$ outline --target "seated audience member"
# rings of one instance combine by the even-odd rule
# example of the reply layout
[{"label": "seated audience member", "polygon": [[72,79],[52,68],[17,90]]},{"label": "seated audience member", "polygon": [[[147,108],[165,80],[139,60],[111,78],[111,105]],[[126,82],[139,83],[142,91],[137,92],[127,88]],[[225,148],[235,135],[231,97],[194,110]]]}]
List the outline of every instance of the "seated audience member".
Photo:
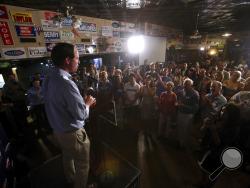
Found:
[{"label": "seated audience member", "polygon": [[174,87],[174,83],[170,81],[166,83],[165,84],[165,92],[161,93],[161,94],[158,101],[159,107],[160,117],[159,115],[158,135],[160,136],[164,136],[168,137],[169,135],[170,128],[170,124],[173,123],[174,118],[175,118],[177,106],[177,98],[176,94],[172,91]]}]

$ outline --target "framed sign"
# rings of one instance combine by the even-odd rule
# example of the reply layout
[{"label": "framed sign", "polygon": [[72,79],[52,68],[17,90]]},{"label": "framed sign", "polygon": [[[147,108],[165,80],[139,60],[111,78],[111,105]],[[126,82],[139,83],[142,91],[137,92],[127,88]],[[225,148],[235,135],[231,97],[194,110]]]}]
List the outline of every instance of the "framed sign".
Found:
[{"label": "framed sign", "polygon": [[3,57],[6,59],[19,59],[26,58],[26,53],[24,48],[3,48],[2,51]]},{"label": "framed sign", "polygon": [[82,23],[79,28],[79,31],[82,32],[97,32],[97,29],[96,24],[92,23],[82,22]]},{"label": "framed sign", "polygon": [[21,12],[11,11],[12,18],[15,23],[28,24],[32,24],[33,20],[32,22],[32,14],[30,13],[25,12]]},{"label": "framed sign", "polygon": [[44,34],[45,41],[56,41],[60,40],[60,35],[58,31],[45,31]]},{"label": "framed sign", "polygon": [[103,36],[109,37],[113,36],[113,30],[111,26],[103,26],[101,27],[102,35]]},{"label": "framed sign", "polygon": [[41,23],[41,27],[42,27],[44,31],[57,30],[58,30],[59,26],[55,24],[54,23],[52,20],[43,20],[42,18]]},{"label": "framed sign", "polygon": [[70,31],[60,31],[61,39],[62,40],[66,41],[70,40],[74,40],[74,33]]},{"label": "framed sign", "polygon": [[0,34],[2,38],[4,45],[14,45],[14,44],[11,34],[8,24],[6,21],[0,21]]},{"label": "framed sign", "polygon": [[47,56],[47,51],[46,47],[29,47],[28,50],[28,56],[31,57],[43,57]]},{"label": "framed sign", "polygon": [[36,35],[35,27],[31,26],[17,26],[16,24],[15,28],[17,33],[17,36],[31,37],[35,37]]}]

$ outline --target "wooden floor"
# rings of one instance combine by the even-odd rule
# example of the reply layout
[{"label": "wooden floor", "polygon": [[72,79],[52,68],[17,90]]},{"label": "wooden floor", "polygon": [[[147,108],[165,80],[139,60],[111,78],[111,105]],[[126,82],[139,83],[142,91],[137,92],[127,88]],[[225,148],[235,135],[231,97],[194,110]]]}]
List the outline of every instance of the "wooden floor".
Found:
[{"label": "wooden floor", "polygon": [[[91,143],[95,143],[95,139],[101,139],[116,151],[124,158],[130,162],[141,171],[140,184],[140,188],[191,188],[198,184],[202,179],[202,173],[197,163],[198,156],[194,150],[184,150],[178,148],[175,130],[173,129],[172,133],[169,139],[157,138],[156,133],[149,134],[144,131],[143,125],[135,121],[125,126],[105,126],[102,120],[101,123],[102,127],[90,128],[90,136],[94,136]],[[213,188],[250,188],[250,175],[237,170],[233,171],[229,171],[225,170],[218,178]],[[36,161],[36,164],[58,154],[58,150],[51,146],[54,141],[52,135],[47,135],[45,140],[43,139],[38,139],[38,145],[36,146],[40,152],[35,152],[29,156],[31,163]],[[93,133],[93,128],[98,134]],[[109,167],[108,162],[106,166],[107,170]]]},{"label": "wooden floor", "polygon": [[[203,179],[204,174],[200,169],[197,162],[199,156],[195,150],[195,128],[194,128],[192,137],[194,149],[183,150],[178,147],[176,130],[173,129],[168,139],[163,138],[159,139],[155,133],[149,134],[144,131],[143,125],[137,122],[133,122],[130,124],[121,128],[123,133],[118,136],[111,136],[112,131],[110,129],[104,137],[109,137],[104,139],[122,155],[142,171],[140,188],[186,188],[197,187]],[[211,187],[216,188],[246,188],[250,187],[250,175],[239,170],[231,171],[225,170],[216,181],[216,183]],[[119,133],[113,133],[117,135]]]}]

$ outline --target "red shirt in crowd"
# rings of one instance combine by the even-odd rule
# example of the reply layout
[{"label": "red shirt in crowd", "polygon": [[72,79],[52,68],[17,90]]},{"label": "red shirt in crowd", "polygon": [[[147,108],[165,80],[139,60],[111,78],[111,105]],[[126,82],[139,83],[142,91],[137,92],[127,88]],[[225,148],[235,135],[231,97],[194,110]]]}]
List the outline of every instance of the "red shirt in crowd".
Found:
[{"label": "red shirt in crowd", "polygon": [[176,111],[177,97],[175,93],[171,91],[172,92],[166,92],[168,91],[164,92],[160,95],[159,102],[159,108],[160,112],[164,114],[165,115],[173,115]]}]

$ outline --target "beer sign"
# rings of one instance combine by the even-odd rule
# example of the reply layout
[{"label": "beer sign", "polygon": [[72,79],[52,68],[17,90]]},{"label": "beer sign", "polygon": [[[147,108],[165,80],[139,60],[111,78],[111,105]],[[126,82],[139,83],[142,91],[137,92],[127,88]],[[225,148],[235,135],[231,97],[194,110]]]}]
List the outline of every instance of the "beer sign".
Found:
[{"label": "beer sign", "polygon": [[25,49],[23,48],[4,48],[3,50],[2,48],[3,57],[6,59],[19,59],[26,58],[26,56]]},{"label": "beer sign", "polygon": [[32,24],[33,20],[32,22],[32,15],[29,13],[22,12],[18,12],[12,11],[11,13],[13,21],[17,23],[28,24]]},{"label": "beer sign", "polygon": [[56,41],[60,39],[60,35],[58,31],[45,31],[44,34],[45,41]]},{"label": "beer sign", "polygon": [[28,53],[29,57],[43,57],[47,55],[47,51],[46,47],[29,47],[28,49]]}]

